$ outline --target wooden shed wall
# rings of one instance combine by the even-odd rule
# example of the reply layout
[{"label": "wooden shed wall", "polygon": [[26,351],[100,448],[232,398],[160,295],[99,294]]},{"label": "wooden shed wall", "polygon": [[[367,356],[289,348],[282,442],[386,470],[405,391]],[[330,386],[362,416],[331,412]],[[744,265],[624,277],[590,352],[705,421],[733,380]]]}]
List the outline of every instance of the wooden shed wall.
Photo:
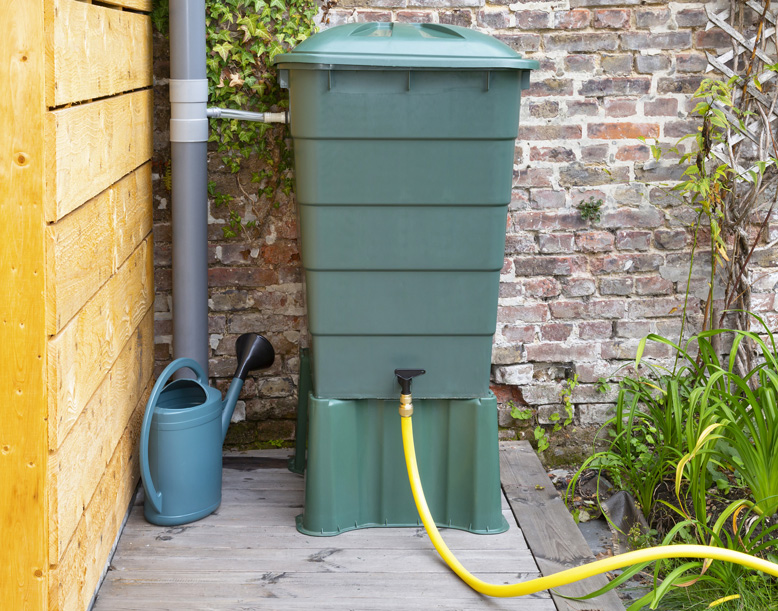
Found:
[{"label": "wooden shed wall", "polygon": [[152,380],[153,356],[153,268],[151,172],[152,134],[152,81],[151,0],[103,0],[99,4],[77,0],[8,0],[0,4],[3,35],[0,40],[0,219],[0,283],[6,294],[0,305],[0,344],[4,353],[0,376],[0,596],[5,609],[85,610],[95,591],[138,480],[137,434]]}]

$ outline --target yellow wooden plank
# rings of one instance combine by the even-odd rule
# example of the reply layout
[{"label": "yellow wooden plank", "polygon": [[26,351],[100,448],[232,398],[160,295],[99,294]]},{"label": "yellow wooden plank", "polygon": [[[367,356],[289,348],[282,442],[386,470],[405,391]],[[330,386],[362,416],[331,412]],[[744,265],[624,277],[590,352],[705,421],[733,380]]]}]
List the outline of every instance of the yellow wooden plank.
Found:
[{"label": "yellow wooden plank", "polygon": [[150,307],[145,317],[128,342],[57,452],[50,458],[49,473],[49,517],[50,521],[49,558],[58,559],[73,535],[81,517],[99,482],[137,404],[153,372],[153,352],[154,344],[153,311]]},{"label": "yellow wooden plank", "polygon": [[145,404],[152,387],[150,383],[137,405],[93,496],[85,510],[74,535],[58,564],[53,564],[49,591],[50,611],[72,611],[86,609],[94,593],[130,503],[139,479],[138,456],[137,448],[139,432]]},{"label": "yellow wooden plank", "polygon": [[52,13],[50,26],[47,30],[47,56],[51,66],[47,68],[47,106],[54,107],[152,86],[152,32],[151,21],[148,15],[113,9],[74,0],[48,0]]},{"label": "yellow wooden plank", "polygon": [[59,447],[118,356],[121,350],[152,304],[154,296],[152,239],[150,235],[128,259],[117,272],[65,327],[60,333],[48,342],[48,360],[49,447],[53,451]]},{"label": "yellow wooden plank", "polygon": [[4,25],[0,43],[0,219],[0,285],[4,297],[0,302],[0,348],[3,354],[0,370],[0,602],[3,609],[41,610],[47,607],[48,564],[46,482],[47,456],[46,433],[46,352],[44,284],[45,265],[43,209],[42,204],[45,152],[42,142],[44,111],[44,20],[42,4],[28,0],[4,0],[0,5],[0,22]]},{"label": "yellow wooden plank", "polygon": [[47,229],[47,333],[54,336],[83,306],[112,275],[151,231],[153,218],[151,180],[151,163],[146,163]]},{"label": "yellow wooden plank", "polygon": [[46,200],[46,221],[55,222],[150,159],[152,152],[152,120],[153,100],[151,90],[143,90],[47,113],[45,126],[47,155]]},{"label": "yellow wooden plank", "polygon": [[129,8],[135,10],[149,12],[152,10],[152,0],[101,0],[101,4],[114,5],[112,6]]}]

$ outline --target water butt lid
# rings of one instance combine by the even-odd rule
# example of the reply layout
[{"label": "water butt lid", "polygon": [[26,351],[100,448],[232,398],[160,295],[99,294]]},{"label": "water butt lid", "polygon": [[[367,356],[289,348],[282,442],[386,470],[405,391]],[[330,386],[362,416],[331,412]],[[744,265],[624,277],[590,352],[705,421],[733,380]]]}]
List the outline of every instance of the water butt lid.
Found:
[{"label": "water butt lid", "polygon": [[273,62],[281,68],[313,68],[325,69],[369,67],[389,69],[396,68],[463,69],[508,69],[527,70],[538,69],[538,61],[523,58],[508,46],[492,37],[477,31],[457,26],[429,23],[418,24],[373,22],[362,24],[347,24],[328,29],[309,38],[300,44],[292,51],[275,57]]}]

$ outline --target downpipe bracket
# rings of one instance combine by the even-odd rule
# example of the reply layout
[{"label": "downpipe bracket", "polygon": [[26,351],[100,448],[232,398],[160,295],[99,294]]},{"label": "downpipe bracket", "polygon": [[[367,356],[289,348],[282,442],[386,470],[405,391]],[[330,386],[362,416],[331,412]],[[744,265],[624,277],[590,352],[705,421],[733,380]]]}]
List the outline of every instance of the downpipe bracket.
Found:
[{"label": "downpipe bracket", "polygon": [[214,107],[208,107],[205,114],[209,118],[234,119],[246,121],[265,123],[290,123],[289,111],[275,112],[255,112]]}]

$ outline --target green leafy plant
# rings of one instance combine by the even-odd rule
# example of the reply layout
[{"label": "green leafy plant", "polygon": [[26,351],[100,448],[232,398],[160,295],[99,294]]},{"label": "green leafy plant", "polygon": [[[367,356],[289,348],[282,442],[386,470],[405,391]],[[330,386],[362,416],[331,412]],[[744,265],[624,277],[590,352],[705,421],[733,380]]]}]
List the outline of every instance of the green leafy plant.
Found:
[{"label": "green leafy plant", "polygon": [[[207,48],[206,67],[209,90],[209,105],[260,112],[288,108],[288,97],[278,84],[277,72],[272,62],[275,56],[288,50],[315,32],[314,18],[319,8],[314,0],[206,0],[206,26]],[[285,127],[230,119],[212,119],[209,140],[220,154],[222,162],[233,173],[238,174],[246,158],[255,157],[269,169],[253,173],[251,181],[256,197],[247,197],[253,219],[265,219],[270,209],[279,207],[280,193],[288,197],[293,187],[291,150],[287,145]],[[223,199],[214,203],[218,207],[226,205],[229,211],[227,223],[223,229],[225,237],[233,237],[259,226],[257,221],[244,222],[240,207]],[[167,0],[154,0],[151,16],[153,25],[160,32],[167,33],[169,13]],[[238,182],[237,187],[248,196],[244,186]]]},{"label": "green leafy plant", "polygon": [[601,209],[603,205],[603,199],[596,199],[592,196],[590,196],[589,200],[581,201],[577,206],[583,219],[596,223],[601,220]]}]

